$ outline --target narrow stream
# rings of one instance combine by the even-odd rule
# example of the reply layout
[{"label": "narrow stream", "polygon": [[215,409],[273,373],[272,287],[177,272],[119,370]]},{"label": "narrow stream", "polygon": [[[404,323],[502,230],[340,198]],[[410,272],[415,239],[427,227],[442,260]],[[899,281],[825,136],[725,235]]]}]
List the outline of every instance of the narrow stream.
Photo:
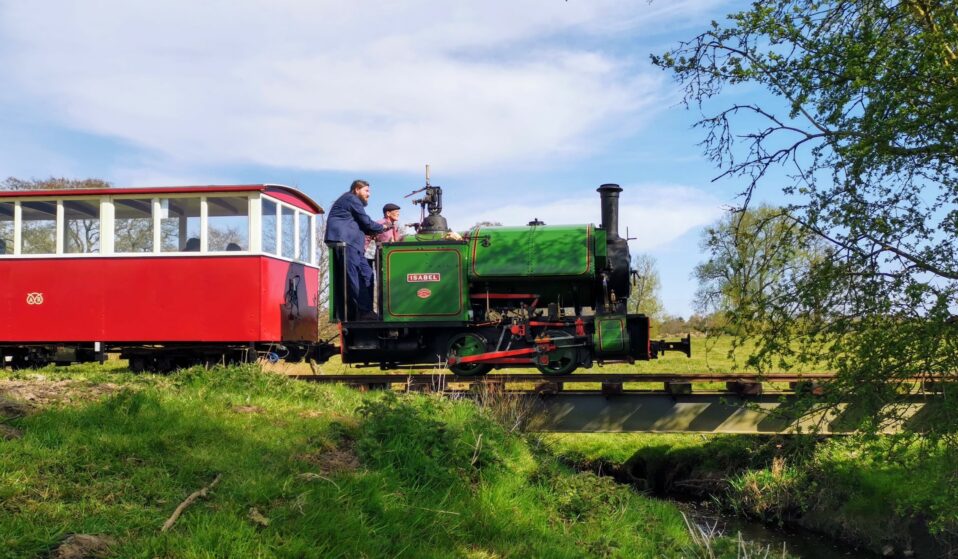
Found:
[{"label": "narrow stream", "polygon": [[809,531],[791,528],[777,529],[762,523],[720,513],[711,507],[667,499],[676,506],[697,526],[707,533],[714,531],[733,538],[740,534],[744,541],[769,549],[768,558],[772,559],[782,556],[781,552],[784,547],[790,557],[817,559],[874,559],[881,556],[865,550],[856,549],[836,542],[828,538]]}]

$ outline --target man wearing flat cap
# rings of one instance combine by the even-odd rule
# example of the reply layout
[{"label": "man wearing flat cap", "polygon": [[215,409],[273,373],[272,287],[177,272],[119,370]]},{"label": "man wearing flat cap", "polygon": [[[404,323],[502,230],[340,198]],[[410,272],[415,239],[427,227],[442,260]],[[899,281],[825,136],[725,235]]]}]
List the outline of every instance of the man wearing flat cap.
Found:
[{"label": "man wearing flat cap", "polygon": [[382,232],[371,236],[367,236],[366,240],[365,251],[366,257],[372,262],[375,258],[375,249],[377,243],[392,242],[400,241],[403,237],[399,223],[400,215],[400,206],[392,203],[388,203],[383,206],[383,218],[375,222],[382,225],[387,228]]}]

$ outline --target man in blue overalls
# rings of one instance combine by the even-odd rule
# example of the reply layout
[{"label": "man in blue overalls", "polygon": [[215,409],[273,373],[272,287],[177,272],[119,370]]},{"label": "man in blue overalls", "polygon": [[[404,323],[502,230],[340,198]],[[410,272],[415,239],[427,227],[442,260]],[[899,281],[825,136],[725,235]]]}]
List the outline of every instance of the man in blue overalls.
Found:
[{"label": "man in blue overalls", "polygon": [[370,188],[368,182],[356,179],[351,185],[350,190],[339,197],[330,209],[327,219],[325,241],[329,243],[341,242],[346,244],[344,255],[345,262],[336,262],[341,266],[345,265],[347,286],[348,312],[349,319],[372,320],[379,318],[373,313],[373,272],[364,255],[364,251],[366,235],[375,235],[386,230],[385,226],[374,221],[364,210],[370,196]]}]

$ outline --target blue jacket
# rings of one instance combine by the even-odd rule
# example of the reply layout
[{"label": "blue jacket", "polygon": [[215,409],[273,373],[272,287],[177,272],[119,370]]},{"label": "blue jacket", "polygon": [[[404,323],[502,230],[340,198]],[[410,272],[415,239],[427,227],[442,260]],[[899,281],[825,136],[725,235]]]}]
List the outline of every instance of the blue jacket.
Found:
[{"label": "blue jacket", "polygon": [[325,242],[332,242],[341,241],[361,252],[364,252],[365,236],[383,232],[386,228],[375,221],[365,213],[363,202],[353,192],[346,192],[338,198],[331,208],[327,216]]}]

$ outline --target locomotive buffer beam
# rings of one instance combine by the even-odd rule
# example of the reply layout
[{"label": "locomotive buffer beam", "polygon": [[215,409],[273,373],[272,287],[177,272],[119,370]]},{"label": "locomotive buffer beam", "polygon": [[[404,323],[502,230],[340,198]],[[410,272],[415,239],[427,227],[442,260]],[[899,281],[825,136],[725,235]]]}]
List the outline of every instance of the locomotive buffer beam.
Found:
[{"label": "locomotive buffer beam", "polygon": [[687,357],[691,357],[691,344],[690,333],[679,341],[653,340],[650,344],[652,353],[656,357],[660,354],[669,351],[676,351],[684,353]]}]

